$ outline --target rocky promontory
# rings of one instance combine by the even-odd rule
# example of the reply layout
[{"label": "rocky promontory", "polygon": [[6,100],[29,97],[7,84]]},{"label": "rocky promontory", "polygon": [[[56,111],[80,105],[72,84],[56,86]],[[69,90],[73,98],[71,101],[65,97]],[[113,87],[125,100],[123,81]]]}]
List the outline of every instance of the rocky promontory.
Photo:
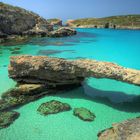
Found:
[{"label": "rocky promontory", "polygon": [[5,4],[1,2],[0,5],[0,35],[2,36],[11,35],[34,34],[47,34],[48,32],[53,30],[53,26],[47,22],[48,21],[42,18],[38,15],[34,13],[18,7],[13,6],[6,4]]},{"label": "rocky promontory", "polygon": [[105,28],[122,29],[140,29],[140,15],[125,15],[123,16],[114,16],[102,18],[87,18],[72,20],[68,20],[66,23],[67,26],[77,28]]},{"label": "rocky promontory", "polygon": [[[13,6],[0,2],[0,43],[11,40],[16,41],[20,40],[25,40],[25,38],[33,36],[50,36],[50,32],[54,30],[54,28],[53,28],[55,24],[58,24],[58,20],[54,22],[54,20],[47,20],[34,13],[30,11],[25,10],[25,9]],[[66,30],[64,31],[69,33],[69,30]],[[61,21],[59,21],[60,26],[61,25]],[[64,37],[66,35],[64,34],[63,34]],[[60,35],[61,36],[63,35],[62,34]],[[60,28],[59,31],[61,30]],[[57,33],[59,33],[58,31]],[[67,35],[69,35],[68,33]],[[52,35],[51,37],[53,37]]]},{"label": "rocky promontory", "polygon": [[38,83],[46,85],[52,87],[63,86],[63,89],[67,84],[68,86],[73,85],[80,85],[83,80],[88,77],[102,78],[106,78],[113,79],[124,82],[140,86],[140,71],[138,70],[126,68],[113,63],[86,59],[72,60],[68,60],[60,58],[56,58],[44,56],[30,56],[24,55],[22,56],[12,56],[10,61],[9,72],[9,77],[20,83],[29,83],[33,84]]}]

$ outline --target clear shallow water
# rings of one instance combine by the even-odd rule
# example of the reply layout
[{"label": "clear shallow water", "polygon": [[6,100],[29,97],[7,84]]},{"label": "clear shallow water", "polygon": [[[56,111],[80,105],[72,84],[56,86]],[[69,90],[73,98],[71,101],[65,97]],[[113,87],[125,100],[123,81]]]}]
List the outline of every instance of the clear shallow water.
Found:
[{"label": "clear shallow water", "polygon": [[[140,96],[140,87],[112,80],[104,79],[95,79],[91,78],[85,80],[82,87],[63,93],[58,93],[51,96],[48,96],[37,101],[28,104],[16,110],[21,114],[19,118],[9,127],[5,129],[0,130],[0,140],[39,140],[37,139],[44,140],[93,140],[97,140],[97,133],[102,130],[111,126],[112,123],[121,121],[138,116],[140,115],[140,102],[139,104]],[[140,31],[124,30],[98,29],[76,29],[79,31],[78,35],[70,37],[56,39],[44,38],[35,38],[31,41],[25,44],[18,45],[12,46],[0,46],[0,94],[10,88],[15,86],[15,82],[8,78],[7,66],[9,63],[9,57],[12,55],[26,54],[39,55],[47,55],[55,57],[61,57],[71,59],[85,58],[94,59],[113,62],[117,63],[126,67],[140,69],[140,65],[139,61],[140,57]],[[54,99],[64,102],[69,103],[73,107],[85,107],[89,109],[95,113],[96,117],[95,121],[90,123],[82,121],[72,115],[72,111],[62,113],[55,115],[51,115],[47,117],[44,117],[38,114],[36,110],[41,103],[48,101]]]}]

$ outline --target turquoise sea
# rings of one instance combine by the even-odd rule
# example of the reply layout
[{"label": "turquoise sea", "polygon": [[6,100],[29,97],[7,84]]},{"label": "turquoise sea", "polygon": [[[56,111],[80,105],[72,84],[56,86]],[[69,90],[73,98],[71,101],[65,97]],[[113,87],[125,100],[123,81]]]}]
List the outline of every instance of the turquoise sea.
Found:
[{"label": "turquoise sea", "polygon": [[[140,116],[140,87],[120,82],[114,80],[89,78],[84,81],[82,86],[78,88],[74,89],[70,91],[58,93],[41,99],[23,106],[15,110],[20,113],[20,117],[9,127],[5,129],[0,129],[0,140],[97,140],[97,133],[103,129],[111,127],[112,123],[118,122],[138,116]],[[85,58],[114,62],[126,67],[138,69],[140,70],[140,31],[136,30],[124,30],[102,29],[77,29],[78,33],[76,36],[62,38],[58,38],[54,39],[43,37],[45,38],[35,38],[30,41],[23,44],[10,45],[4,46],[0,46],[0,94],[9,89],[15,86],[16,83],[12,80],[8,78],[8,72],[7,72],[9,61],[9,57],[13,55],[27,54],[34,55],[43,55],[55,57],[60,57],[70,59],[76,59]],[[55,115],[51,115],[47,117],[42,116],[36,111],[40,104],[47,101],[51,100],[54,99],[64,102],[69,103],[73,107],[84,107],[90,110],[95,113],[96,117],[95,122],[85,122],[72,115],[73,113],[72,111],[60,113]]]}]

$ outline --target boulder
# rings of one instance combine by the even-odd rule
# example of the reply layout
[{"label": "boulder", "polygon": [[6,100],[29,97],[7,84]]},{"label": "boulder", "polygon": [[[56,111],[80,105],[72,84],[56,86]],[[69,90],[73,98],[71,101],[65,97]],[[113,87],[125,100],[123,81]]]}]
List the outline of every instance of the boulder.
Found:
[{"label": "boulder", "polygon": [[10,61],[9,72],[9,77],[13,79],[19,83],[28,83],[35,84],[39,83],[52,87],[56,87],[60,86],[64,88],[66,87],[64,86],[76,85],[80,85],[83,81],[84,79],[88,77],[103,78],[107,78],[116,80],[140,86],[140,71],[138,70],[126,68],[113,63],[86,59],[68,60],[60,58],[55,58],[44,56],[30,56],[24,55],[22,56],[12,56]]},{"label": "boulder", "polygon": [[77,33],[76,30],[73,29],[68,27],[62,27],[58,29],[53,31],[49,32],[48,36],[51,37],[62,37],[75,35]]},{"label": "boulder", "polygon": [[138,118],[140,117],[129,120],[119,123],[113,124],[113,126],[111,128],[104,130],[100,132],[99,132],[98,136],[98,140],[139,140],[140,138],[140,118]]},{"label": "boulder", "polygon": [[93,113],[87,109],[82,107],[80,108],[75,108],[73,112],[73,115],[78,117],[82,120],[85,121],[94,121],[94,120],[96,116],[93,114],[95,113]]},{"label": "boulder", "polygon": [[0,129],[5,128],[9,126],[18,118],[20,114],[18,112],[12,111],[7,111],[5,112],[0,112]]},{"label": "boulder", "polygon": [[60,102],[61,101],[52,100],[51,101],[41,104],[37,110],[41,115],[45,115],[46,116],[50,114],[54,114],[62,112],[71,110],[71,108],[69,104]]}]

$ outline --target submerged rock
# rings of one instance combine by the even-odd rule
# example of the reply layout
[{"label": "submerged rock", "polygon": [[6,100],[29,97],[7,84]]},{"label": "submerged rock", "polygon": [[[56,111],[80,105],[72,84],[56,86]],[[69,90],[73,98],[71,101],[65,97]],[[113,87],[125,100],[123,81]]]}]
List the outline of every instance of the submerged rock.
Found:
[{"label": "submerged rock", "polygon": [[41,83],[48,86],[53,87],[58,87],[60,86],[64,88],[66,87],[64,86],[79,85],[82,83],[84,79],[88,77],[103,78],[107,78],[114,79],[119,81],[126,82],[132,84],[139,85],[140,87],[140,71],[138,70],[126,68],[113,63],[86,59],[72,60],[68,60],[60,58],[55,58],[43,56],[12,56],[10,61],[9,72],[9,77],[20,83],[22,82],[27,83]]},{"label": "submerged rock", "polygon": [[41,115],[46,115],[44,116],[51,114],[55,114],[61,112],[67,111],[71,110],[71,108],[69,104],[60,102],[61,101],[52,100],[51,101],[41,104],[37,110]]},{"label": "submerged rock", "polygon": [[120,123],[112,124],[114,125],[110,128],[102,131],[98,134],[98,139],[101,140],[139,140],[140,138],[140,118],[136,118],[134,119],[128,120]]},{"label": "submerged rock", "polygon": [[0,99],[0,111],[3,110],[7,109],[8,107],[9,109],[9,105],[10,106],[8,102],[2,99]]},{"label": "submerged rock", "polygon": [[8,111],[6,112],[0,112],[0,129],[10,126],[19,116],[19,113],[14,111]]},{"label": "submerged rock", "polygon": [[10,109],[8,108],[19,106],[24,104],[35,100],[40,98],[41,97],[50,93],[52,93],[56,90],[50,90],[52,89],[48,90],[44,85],[38,84],[22,84],[24,85],[19,85],[18,87],[11,89],[8,91],[2,94],[1,98],[3,99],[0,102],[0,110],[1,110]]},{"label": "submerged rock", "polygon": [[49,32],[48,36],[51,37],[62,37],[75,35],[77,33],[76,30],[73,29],[68,27],[63,27],[59,28],[58,30],[56,30]]},{"label": "submerged rock", "polygon": [[86,121],[94,121],[94,120],[96,116],[93,114],[95,113],[93,113],[87,109],[82,107],[80,108],[75,108],[73,112],[73,114],[81,119],[81,120]]}]

